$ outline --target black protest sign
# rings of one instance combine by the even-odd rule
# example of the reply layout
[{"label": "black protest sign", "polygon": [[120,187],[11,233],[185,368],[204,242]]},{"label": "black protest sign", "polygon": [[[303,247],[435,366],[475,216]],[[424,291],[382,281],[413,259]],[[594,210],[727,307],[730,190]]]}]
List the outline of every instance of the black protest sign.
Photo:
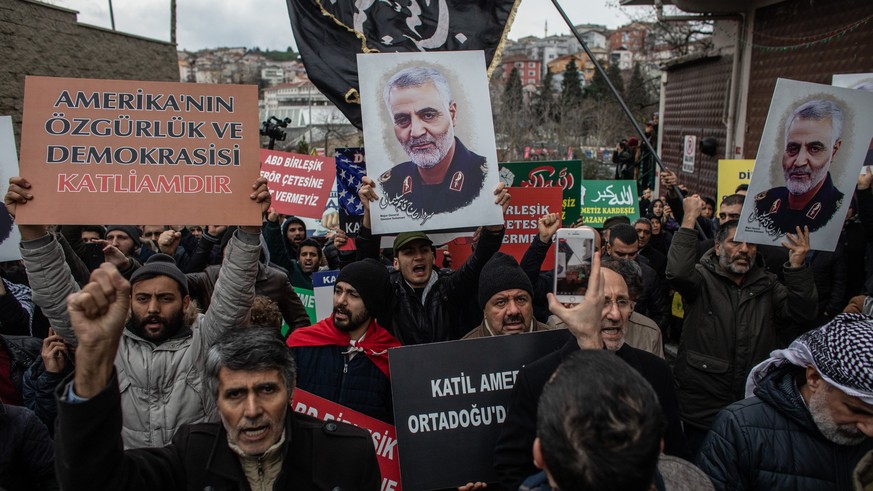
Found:
[{"label": "black protest sign", "polygon": [[396,429],[400,454],[401,478],[404,489],[420,490],[450,488],[476,481],[493,482],[497,479],[493,467],[494,446],[506,416],[508,403],[518,370],[523,366],[561,348],[571,336],[566,329],[550,331],[400,347],[389,350]]}]

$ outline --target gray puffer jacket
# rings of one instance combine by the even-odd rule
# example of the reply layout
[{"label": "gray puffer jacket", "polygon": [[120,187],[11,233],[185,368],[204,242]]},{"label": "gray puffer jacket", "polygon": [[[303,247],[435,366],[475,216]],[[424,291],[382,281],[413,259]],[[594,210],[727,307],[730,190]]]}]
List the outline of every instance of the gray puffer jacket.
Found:
[{"label": "gray puffer jacket", "polygon": [[696,258],[697,234],[694,230],[683,227],[675,233],[669,252],[666,275],[673,287],[682,295],[685,311],[683,329],[674,374],[678,389],[681,416],[686,423],[701,429],[709,428],[719,410],[744,397],[745,381],[751,369],[769,356],[770,352],[778,347],[776,334],[777,318],[782,326],[796,324],[815,317],[817,311],[817,296],[812,270],[807,264],[793,269],[786,263],[784,267],[784,283],[780,283],[774,274],[767,273],[761,264],[754,264],[746,274],[740,286],[719,266],[719,259],[712,248],[697,262]]},{"label": "gray puffer jacket", "polygon": [[[170,443],[177,429],[184,424],[214,421],[216,416],[214,397],[206,393],[202,373],[206,352],[222,333],[231,327],[249,324],[260,247],[258,235],[237,231],[226,252],[221,274],[216,284],[210,308],[206,314],[198,314],[194,323],[172,338],[158,345],[142,338],[125,329],[118,350],[116,361],[123,414],[122,438],[126,448],[162,447]],[[66,297],[79,289],[65,261],[61,247],[53,237],[47,236],[30,241],[22,241],[21,250],[33,291],[34,302],[41,307],[56,332],[69,343],[76,344],[66,307]]]}]

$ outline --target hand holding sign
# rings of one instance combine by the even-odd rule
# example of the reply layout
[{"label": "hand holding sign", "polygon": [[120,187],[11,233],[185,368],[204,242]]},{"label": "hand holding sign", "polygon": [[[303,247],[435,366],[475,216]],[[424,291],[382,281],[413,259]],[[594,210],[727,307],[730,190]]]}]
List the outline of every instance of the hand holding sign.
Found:
[{"label": "hand holding sign", "polygon": [[[249,198],[259,204],[262,215],[270,209],[271,197],[267,185],[267,178],[259,177],[252,186],[253,191],[250,195]],[[261,225],[256,226],[241,226],[240,229],[247,232],[258,234],[261,230]]]},{"label": "hand holding sign", "polygon": [[857,190],[866,190],[870,188],[873,183],[873,172],[868,165],[863,173],[859,175],[857,186]]},{"label": "hand holding sign", "polygon": [[[19,176],[9,178],[9,187],[4,198],[4,203],[9,214],[14,219],[19,206],[23,206],[34,197],[31,191],[31,185],[29,181],[24,178]],[[46,229],[44,225],[25,225],[19,224],[18,226],[23,240],[29,240],[41,237],[46,234]]]},{"label": "hand holding sign", "polygon": [[782,245],[789,250],[789,263],[792,268],[797,268],[803,265],[810,248],[809,235],[809,230],[806,226],[802,229],[798,226],[796,229],[796,234],[789,233],[785,235],[787,242],[783,240]]},{"label": "hand holding sign", "polygon": [[576,338],[581,349],[601,349],[603,345],[600,334],[604,303],[604,283],[600,266],[600,252],[595,252],[592,259],[591,272],[586,293],[583,302],[568,308],[563,306],[552,293],[547,293],[550,311],[556,315],[567,325],[569,330]]},{"label": "hand holding sign", "polygon": [[[505,214],[510,203],[511,197],[505,183],[499,182],[494,191],[495,198],[494,203],[502,207],[502,213]],[[497,232],[504,228],[504,224],[502,223],[498,225],[491,225],[486,227],[487,230]]]},{"label": "hand holding sign", "polygon": [[358,195],[364,208],[363,221],[362,225],[367,228],[371,228],[370,209],[370,202],[378,200],[378,196],[375,191],[375,183],[369,176],[362,176],[362,185],[358,191]]}]

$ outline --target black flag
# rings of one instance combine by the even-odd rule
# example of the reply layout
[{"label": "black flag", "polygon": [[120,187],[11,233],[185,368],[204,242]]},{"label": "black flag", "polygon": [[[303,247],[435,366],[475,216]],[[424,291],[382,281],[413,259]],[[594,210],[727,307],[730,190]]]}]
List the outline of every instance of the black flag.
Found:
[{"label": "black flag", "polygon": [[486,61],[490,66],[501,48],[520,0],[410,0],[402,2],[394,0],[287,0],[293,32],[309,78],[345,115],[358,128],[362,127],[356,57],[357,53],[380,52],[484,50]]}]

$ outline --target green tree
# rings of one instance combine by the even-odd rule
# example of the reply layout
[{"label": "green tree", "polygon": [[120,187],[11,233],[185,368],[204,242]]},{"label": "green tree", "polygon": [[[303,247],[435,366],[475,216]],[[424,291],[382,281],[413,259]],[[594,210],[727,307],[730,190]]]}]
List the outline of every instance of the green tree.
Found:
[{"label": "green tree", "polygon": [[500,109],[497,127],[502,136],[509,158],[515,159],[522,142],[526,135],[529,124],[522,86],[519,72],[517,68],[513,68],[505,84],[500,100]]},{"label": "green tree", "polygon": [[521,110],[523,106],[523,97],[521,80],[518,69],[514,67],[509,76],[502,95],[502,105],[504,116],[508,113],[515,113]]},{"label": "green tree", "polygon": [[561,100],[562,105],[577,108],[583,97],[579,72],[576,66],[575,60],[571,60],[567,65],[563,74]]},{"label": "green tree", "polygon": [[556,103],[556,92],[554,88],[554,75],[551,71],[547,70],[539,91],[532,103],[535,121],[538,126],[543,126],[555,122],[557,118]]},{"label": "green tree", "polygon": [[650,82],[645,79],[639,64],[635,64],[629,80],[625,98],[627,104],[636,119],[640,122],[644,122],[647,118],[648,113],[655,102],[651,96],[649,88]]},{"label": "green tree", "polygon": [[618,62],[614,63],[611,63],[606,70],[606,74],[609,79],[620,95],[624,96],[625,91],[624,82],[621,71],[619,67],[619,63]]},{"label": "green tree", "polygon": [[310,151],[309,146],[304,135],[298,142],[296,147],[294,151],[295,153],[308,155]]}]

